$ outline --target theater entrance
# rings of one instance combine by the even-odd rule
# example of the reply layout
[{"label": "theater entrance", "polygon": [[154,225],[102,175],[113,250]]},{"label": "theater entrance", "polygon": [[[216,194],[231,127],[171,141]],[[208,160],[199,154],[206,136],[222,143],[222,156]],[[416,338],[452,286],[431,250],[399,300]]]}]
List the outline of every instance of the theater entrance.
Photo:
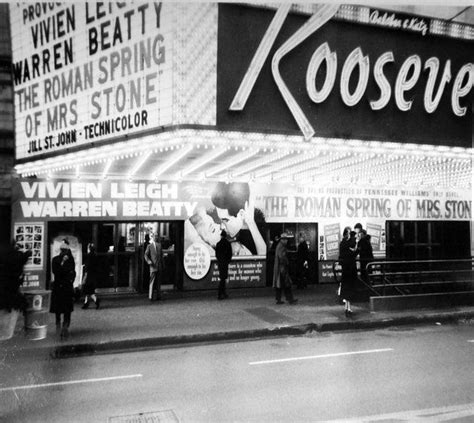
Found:
[{"label": "theater entrance", "polygon": [[84,262],[87,252],[87,245],[91,242],[95,244],[99,263],[100,274],[98,276],[97,293],[121,293],[148,292],[149,276],[149,269],[144,260],[144,254],[148,239],[152,238],[154,233],[158,233],[162,244],[165,267],[162,277],[162,283],[163,289],[182,289],[182,272],[180,264],[182,262],[183,222],[175,221],[169,222],[49,222],[49,239],[53,240],[57,235],[65,238],[69,236],[77,238],[82,248],[82,256]]},{"label": "theater entrance", "polygon": [[470,243],[470,222],[458,221],[453,222],[429,221],[386,221],[387,241],[387,259],[394,259],[417,260],[454,259],[471,258]]}]

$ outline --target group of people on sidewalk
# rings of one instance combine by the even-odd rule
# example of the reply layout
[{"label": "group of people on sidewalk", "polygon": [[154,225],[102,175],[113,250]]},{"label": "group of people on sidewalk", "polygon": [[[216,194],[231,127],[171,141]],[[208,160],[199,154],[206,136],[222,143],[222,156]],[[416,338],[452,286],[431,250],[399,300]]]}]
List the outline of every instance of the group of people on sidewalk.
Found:
[{"label": "group of people on sidewalk", "polygon": [[[359,256],[361,278],[367,282],[366,264],[373,259],[373,255],[370,237],[358,222],[353,230],[349,227],[344,228],[339,249],[339,259],[342,269],[342,277],[338,293],[345,306],[345,315],[349,317],[352,313],[351,304],[355,296],[358,279],[356,260]],[[53,258],[52,265],[53,280],[50,312],[55,314],[57,334],[63,339],[68,338],[75,298],[74,281],[76,277],[75,262],[66,238],[61,243],[58,255]],[[298,300],[294,298],[292,291],[293,280],[290,276],[290,265],[287,246],[288,240],[294,236],[284,231],[276,240],[272,285],[275,290],[276,305],[284,304],[283,295],[289,304],[295,304]],[[21,275],[28,256],[13,246],[9,252],[4,255],[9,273],[7,278],[10,283],[2,285],[1,304],[3,308],[25,308],[19,288],[22,282]],[[150,300],[160,300],[160,281],[164,267],[163,252],[158,233],[146,247],[144,258],[149,267],[150,273],[149,296]],[[83,309],[87,309],[92,301],[99,309],[100,300],[95,293],[100,272],[100,267],[94,244],[88,243],[82,286],[84,298]],[[233,252],[226,231],[222,230],[215,250],[219,274],[218,300],[228,299],[226,289]],[[305,237],[300,234],[296,260],[297,268],[296,274],[298,288],[306,287],[306,272],[308,268],[309,252]]]},{"label": "group of people on sidewalk", "polygon": [[359,222],[354,226],[354,230],[350,227],[345,227],[343,232],[339,250],[339,259],[342,269],[342,277],[339,291],[339,295],[343,302],[345,307],[345,315],[349,318],[352,314],[351,303],[354,299],[356,293],[358,280],[357,263],[357,257],[360,257],[360,269],[362,280],[367,281],[368,276],[366,266],[368,262],[374,259],[370,237]]},{"label": "group of people on sidewalk", "polygon": [[[293,297],[291,285],[292,283],[289,272],[289,263],[287,245],[290,235],[285,232],[279,238],[275,251],[274,273],[273,280],[273,287],[275,288],[276,304],[283,304],[282,297],[283,292],[289,304],[295,304],[298,300]],[[221,235],[221,239],[216,246],[216,256],[219,273],[218,300],[228,299],[226,291],[226,284],[228,276],[228,268],[232,258],[232,250],[231,245],[227,238],[226,230],[222,230]]]}]

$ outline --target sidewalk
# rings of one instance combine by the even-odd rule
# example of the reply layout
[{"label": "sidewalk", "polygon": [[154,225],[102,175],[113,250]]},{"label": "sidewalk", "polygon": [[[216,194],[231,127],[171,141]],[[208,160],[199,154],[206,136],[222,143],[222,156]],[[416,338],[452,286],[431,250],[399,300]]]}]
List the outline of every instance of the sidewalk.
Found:
[{"label": "sidewalk", "polygon": [[295,297],[299,299],[297,305],[276,305],[272,289],[268,288],[253,290],[230,290],[228,300],[217,301],[215,292],[188,294],[170,293],[165,295],[163,301],[151,303],[145,296],[129,297],[106,297],[102,299],[101,308],[96,310],[94,304],[87,310],[81,310],[81,304],[76,303],[72,318],[69,340],[61,342],[55,335],[54,315],[50,314],[47,339],[33,341],[25,338],[23,330],[23,318],[19,319],[15,333],[11,340],[0,342],[0,355],[10,354],[19,355],[48,355],[59,358],[78,355],[163,347],[184,344],[253,339],[276,336],[300,335],[315,332],[377,328],[407,324],[455,322],[474,319],[474,306],[445,309],[415,310],[400,312],[369,313],[369,303],[357,303],[353,305],[354,316],[350,318],[345,317],[342,305],[336,303],[336,285],[313,285],[304,290],[294,290]]}]

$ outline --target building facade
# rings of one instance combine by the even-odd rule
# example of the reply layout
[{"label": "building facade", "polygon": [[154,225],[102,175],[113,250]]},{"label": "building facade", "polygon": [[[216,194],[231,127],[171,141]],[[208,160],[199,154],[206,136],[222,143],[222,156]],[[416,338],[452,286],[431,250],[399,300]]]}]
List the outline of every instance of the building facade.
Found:
[{"label": "building facade", "polygon": [[3,223],[0,226],[0,243],[9,243],[11,234],[11,197],[14,160],[14,130],[13,107],[13,91],[11,73],[11,65],[12,61],[11,50],[10,31],[8,5],[4,3],[0,5],[0,221]]},{"label": "building facade", "polygon": [[14,185],[12,213],[12,235],[21,246],[34,252],[27,267],[27,287],[47,287],[51,278],[50,264],[62,239],[68,239],[76,258],[78,283],[87,242],[94,242],[104,265],[100,290],[111,292],[146,292],[148,280],[143,255],[148,235],[159,232],[165,251],[164,285],[171,289],[204,289],[216,287],[218,277],[214,249],[222,227],[230,234],[234,255],[230,270],[230,287],[256,287],[271,284],[274,238],[284,230],[304,236],[309,245],[311,283],[332,282],[332,261],[336,260],[343,227],[361,223],[370,235],[376,258],[447,258],[470,257],[474,249],[472,224],[473,26],[354,5],[283,5],[279,7],[209,3],[47,3],[10,5],[15,115],[16,169],[19,176]]}]

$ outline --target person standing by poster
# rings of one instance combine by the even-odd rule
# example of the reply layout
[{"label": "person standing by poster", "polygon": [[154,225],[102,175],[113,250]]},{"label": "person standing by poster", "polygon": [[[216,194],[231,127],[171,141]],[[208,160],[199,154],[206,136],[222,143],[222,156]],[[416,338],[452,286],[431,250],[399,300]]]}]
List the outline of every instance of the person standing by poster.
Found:
[{"label": "person standing by poster", "polygon": [[148,264],[150,268],[150,274],[149,297],[150,300],[161,300],[161,279],[164,267],[163,253],[159,235],[158,233],[155,233],[153,239],[147,247],[145,254],[145,259]]},{"label": "person standing by poster", "polygon": [[148,233],[144,235],[144,242],[141,250],[142,258],[142,281],[143,279],[142,286],[144,291],[149,289],[150,277],[150,271],[148,263],[146,261],[145,257],[145,253],[149,244],[150,244],[150,237]]},{"label": "person standing by poster", "polygon": [[[55,314],[56,318],[56,334],[60,333],[61,340],[69,338],[69,329],[74,302],[74,289],[73,284],[76,276],[74,259],[68,244],[66,240],[63,240],[60,245],[60,253],[52,259],[52,271],[54,275],[54,281],[52,289],[51,303],[50,312]],[[61,314],[63,314],[63,321],[61,327]]]},{"label": "person standing by poster", "polygon": [[297,284],[297,289],[303,289],[307,287],[307,276],[308,268],[309,252],[308,245],[306,241],[304,233],[301,232],[299,235],[299,243],[297,249]]},{"label": "person standing by poster", "polygon": [[93,243],[89,243],[87,247],[87,254],[85,262],[85,271],[83,279],[83,283],[84,303],[81,309],[86,309],[89,307],[90,299],[95,303],[97,310],[100,306],[100,299],[96,296],[95,291],[98,281],[99,267],[98,256],[97,258],[95,247]]},{"label": "person standing by poster", "polygon": [[281,300],[282,290],[284,291],[285,297],[289,304],[295,304],[298,300],[293,298],[291,287],[291,279],[289,275],[289,262],[287,252],[287,244],[290,237],[288,233],[285,232],[281,234],[280,240],[276,248],[275,255],[273,282],[273,287],[275,288],[276,298],[276,304],[283,304],[283,301]]},{"label": "person standing by poster", "polygon": [[343,238],[340,244],[339,260],[342,268],[342,274],[340,296],[343,300],[345,304],[345,313],[346,317],[352,316],[351,303],[353,299],[357,281],[357,276],[356,257],[358,253],[356,243],[355,237],[351,236],[352,231],[350,227],[346,227],[343,232]]},{"label": "person standing by poster", "polygon": [[230,243],[227,239],[227,234],[225,230],[222,230],[221,235],[221,240],[217,243],[216,248],[216,257],[219,271],[219,275],[218,300],[228,299],[228,295],[226,293],[226,281],[228,277],[228,270],[229,264],[232,258],[232,248]]}]

